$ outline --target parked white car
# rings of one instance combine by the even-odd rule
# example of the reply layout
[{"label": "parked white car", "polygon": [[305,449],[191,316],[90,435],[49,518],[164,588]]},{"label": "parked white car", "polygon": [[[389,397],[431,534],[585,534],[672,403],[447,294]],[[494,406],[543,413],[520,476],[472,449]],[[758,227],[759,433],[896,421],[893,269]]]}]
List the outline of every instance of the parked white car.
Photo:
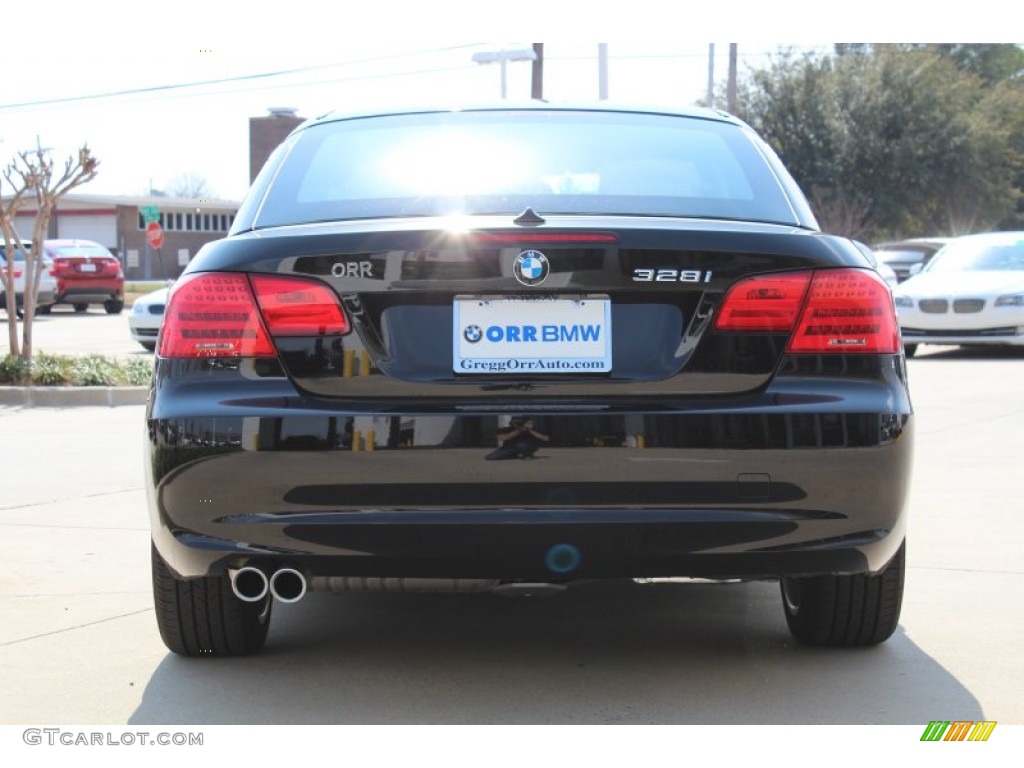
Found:
[{"label": "parked white car", "polygon": [[911,357],[921,343],[949,345],[1024,345],[1024,231],[980,234],[956,238],[936,254],[919,274],[900,284],[893,292],[906,354]]},{"label": "parked white car", "polygon": [[132,337],[136,341],[149,351],[155,351],[158,336],[163,320],[169,287],[165,287],[144,295],[136,299],[129,314],[129,325]]}]

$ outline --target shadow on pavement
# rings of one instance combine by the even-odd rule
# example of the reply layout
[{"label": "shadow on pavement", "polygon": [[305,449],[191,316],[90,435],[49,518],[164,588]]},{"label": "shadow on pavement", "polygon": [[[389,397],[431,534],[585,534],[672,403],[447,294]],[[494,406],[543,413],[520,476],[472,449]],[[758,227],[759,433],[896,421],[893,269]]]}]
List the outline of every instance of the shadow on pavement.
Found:
[{"label": "shadow on pavement", "polygon": [[260,656],[234,659],[186,659],[169,654],[156,669],[130,724],[322,723],[581,724],[637,723],[702,724],[925,724],[936,718],[984,719],[978,702],[957,680],[922,651],[900,631],[877,648],[843,650],[806,648],[792,640],[785,625],[776,583],[721,585],[637,585],[627,581],[582,584],[554,597],[509,599],[491,595],[311,595],[294,606],[277,604],[267,647]]}]

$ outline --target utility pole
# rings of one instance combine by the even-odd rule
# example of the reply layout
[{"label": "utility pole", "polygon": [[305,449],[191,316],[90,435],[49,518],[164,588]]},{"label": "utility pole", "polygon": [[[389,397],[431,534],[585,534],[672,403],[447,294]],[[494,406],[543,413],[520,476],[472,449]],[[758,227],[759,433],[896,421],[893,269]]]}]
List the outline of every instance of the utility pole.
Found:
[{"label": "utility pole", "polygon": [[714,75],[715,43],[709,43],[708,50],[708,74],[706,100],[706,104],[708,108],[714,108]]},{"label": "utility pole", "polygon": [[543,100],[543,55],[544,43],[533,43],[532,46],[535,56],[532,66],[531,98],[535,100]]},{"label": "utility pole", "polygon": [[727,111],[731,114],[736,114],[737,108],[737,64],[738,52],[736,43],[730,43],[729,50],[729,62],[727,88]]},{"label": "utility pole", "polygon": [[608,43],[598,43],[598,62],[599,70],[598,74],[599,82],[599,100],[608,100]]}]

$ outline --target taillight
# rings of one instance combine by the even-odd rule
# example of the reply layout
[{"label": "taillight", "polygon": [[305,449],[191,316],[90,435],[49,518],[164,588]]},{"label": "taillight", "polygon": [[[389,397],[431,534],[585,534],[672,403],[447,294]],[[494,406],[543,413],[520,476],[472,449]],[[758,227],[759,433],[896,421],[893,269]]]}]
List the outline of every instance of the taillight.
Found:
[{"label": "taillight", "polygon": [[897,353],[901,347],[900,337],[890,290],[881,277],[872,271],[857,269],[830,269],[815,271],[805,306],[796,329],[786,350],[793,353]]},{"label": "taillight", "polygon": [[53,273],[55,276],[65,274],[71,271],[71,265],[66,259],[55,259],[53,265]]},{"label": "taillight", "polygon": [[258,309],[246,276],[241,274],[204,273],[179,280],[170,295],[159,340],[159,355],[170,358],[254,357],[273,357],[277,354],[261,321]]},{"label": "taillight", "polygon": [[223,273],[204,273],[179,280],[170,295],[160,336],[159,353],[162,357],[181,358],[235,357],[273,357],[277,354],[270,338],[290,336],[337,336],[349,332],[350,326],[335,293],[322,283],[302,278],[255,275],[250,278],[243,274]]},{"label": "taillight", "polygon": [[257,300],[271,336],[333,336],[347,334],[350,328],[335,293],[323,284],[301,278],[255,275],[251,278]]},{"label": "taillight", "polygon": [[793,332],[787,347],[789,353],[897,353],[900,349],[900,337],[890,291],[882,279],[872,271],[850,268],[837,268],[757,276],[743,279],[730,288],[724,298],[715,323],[716,331],[742,331]]},{"label": "taillight", "polygon": [[716,330],[727,331],[769,331],[782,332],[789,331],[794,327],[813,273],[807,271],[749,277],[739,281],[730,288],[724,298],[715,323]]}]

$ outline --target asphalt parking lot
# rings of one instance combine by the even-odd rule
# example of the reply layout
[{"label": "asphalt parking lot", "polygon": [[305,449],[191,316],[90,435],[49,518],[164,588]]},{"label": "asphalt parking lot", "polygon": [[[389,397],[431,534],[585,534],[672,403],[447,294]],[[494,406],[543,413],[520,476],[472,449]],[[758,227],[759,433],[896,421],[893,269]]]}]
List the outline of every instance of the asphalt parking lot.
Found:
[{"label": "asphalt parking lot", "polygon": [[[128,318],[131,310],[128,306],[119,315],[107,315],[101,304],[92,304],[85,313],[76,313],[69,305],[57,305],[50,314],[36,317],[33,322],[33,349],[52,354],[76,354],[99,353],[121,357],[149,354],[136,342],[132,340],[129,329]],[[0,310],[0,357],[9,353],[8,326],[6,312]],[[23,326],[19,323],[19,338]]]},{"label": "asphalt parking lot", "polygon": [[[183,659],[168,653],[157,635],[151,602],[142,454],[143,407],[0,408],[0,463],[4,476],[0,508],[4,568],[0,573],[0,663],[5,680],[0,702],[0,723],[180,724],[185,723],[740,723],[926,724],[932,720],[983,720],[1024,724],[1024,666],[1019,651],[1024,629],[1024,519],[1017,480],[1020,435],[1024,432],[1024,353],[927,348],[909,366],[917,419],[917,447],[909,524],[907,589],[900,629],[878,649],[814,650],[794,643],[786,628],[776,584],[686,585],[586,584],[555,597],[512,600],[493,596],[417,595],[311,595],[296,605],[277,605],[266,653],[249,659]],[[127,335],[127,316],[107,316],[95,309],[84,315],[58,311],[37,325],[37,348],[55,352],[84,351],[146,355]]]}]

